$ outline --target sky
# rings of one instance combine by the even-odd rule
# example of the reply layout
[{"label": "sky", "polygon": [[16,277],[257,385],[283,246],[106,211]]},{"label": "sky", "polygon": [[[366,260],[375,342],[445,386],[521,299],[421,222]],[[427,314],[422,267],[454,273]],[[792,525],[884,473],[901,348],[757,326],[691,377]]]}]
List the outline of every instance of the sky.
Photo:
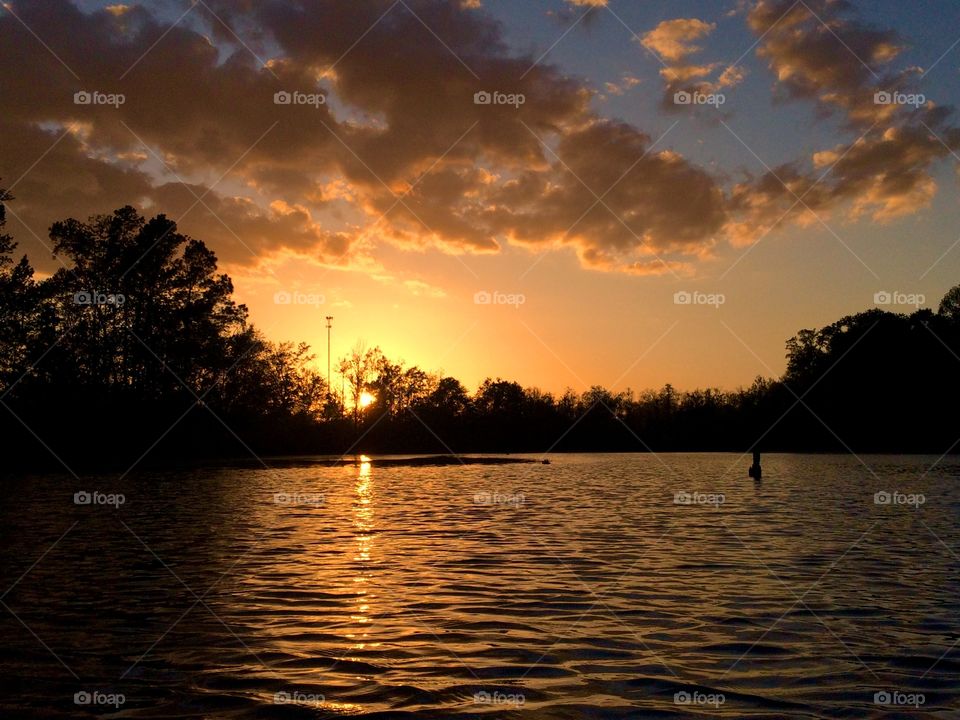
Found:
[{"label": "sky", "polygon": [[213,248],[255,323],[270,339],[307,341],[326,365],[326,316],[333,316],[333,363],[359,341],[380,346],[389,358],[459,377],[471,390],[485,377],[503,377],[553,392],[602,385],[612,389],[736,387],[783,373],[785,341],[795,333],[876,306],[900,312],[931,306],[960,279],[960,206],[957,202],[960,153],[960,5],[952,0],[758,0],[642,2],[635,0],[317,0],[312,1],[166,0],[144,3],[20,0],[0,5],[0,186],[13,188],[7,226],[42,276],[57,270],[46,231],[54,220],[94,216],[131,203],[148,215],[163,213]]}]

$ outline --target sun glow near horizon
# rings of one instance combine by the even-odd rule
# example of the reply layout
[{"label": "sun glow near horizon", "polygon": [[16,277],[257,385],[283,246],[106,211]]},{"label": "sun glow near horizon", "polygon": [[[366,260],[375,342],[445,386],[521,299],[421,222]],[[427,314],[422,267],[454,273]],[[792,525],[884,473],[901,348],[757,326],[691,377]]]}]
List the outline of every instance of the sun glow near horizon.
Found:
[{"label": "sun glow near horizon", "polygon": [[[326,367],[362,339],[396,362],[457,378],[471,391],[488,377],[503,377],[559,395],[601,384],[611,390],[720,387],[731,390],[785,370],[784,344],[799,330],[864,310],[895,289],[933,301],[955,284],[960,256],[956,251],[955,157],[960,127],[947,110],[960,105],[960,88],[949,76],[957,15],[865,3],[858,9],[820,0],[795,8],[789,27],[775,22],[791,5],[783,0],[714,3],[693,0],[676,16],[664,3],[624,3],[556,33],[571,6],[613,7],[608,0],[547,0],[543,3],[422,2],[421,19],[396,9],[380,21],[376,3],[308,4],[296,23],[272,6],[237,23],[238,39],[268,45],[269,62],[305,82],[282,88],[243,51],[234,64],[216,61],[234,50],[214,19],[189,14],[177,28],[181,51],[160,55],[142,33],[114,34],[122,6],[90,0],[49,4],[10,2],[41,38],[49,31],[81,77],[98,77],[104,63],[121,67],[110,96],[77,86],[78,98],[45,77],[51,54],[28,33],[15,47],[25,77],[10,81],[7,96],[18,109],[4,138],[0,178],[23,178],[7,221],[43,280],[61,268],[37,229],[135,202],[146,216],[163,212],[213,251],[255,324],[272,342],[307,342],[320,358],[314,365],[345,404],[365,408]],[[182,123],[142,109],[171,76],[197,78],[166,111],[182,116]],[[855,51],[875,64],[874,76],[832,35],[810,48],[800,39],[822,35],[824,22],[862,39]],[[373,28],[348,53],[327,27],[332,17],[345,28]],[[151,2],[137,7],[159,27],[181,22],[173,7]],[[0,17],[0,30],[14,40],[27,29],[8,13]],[[502,89],[524,97],[516,106],[476,98]],[[480,83],[450,53],[490,68]],[[906,93],[891,94],[881,78],[902,76]],[[516,76],[535,47],[539,72]],[[79,38],[99,51],[95,67],[87,64]],[[152,59],[124,78],[128,57]],[[100,97],[125,98],[107,113],[97,107]],[[791,167],[786,188],[768,169]],[[312,67],[338,66],[309,82]],[[71,38],[55,29],[75,25],[84,29]],[[409,53],[410,67],[383,59]],[[174,182],[158,157],[170,162],[181,182]],[[246,84],[240,97],[217,90]],[[791,193],[808,189],[807,208]],[[62,179],[92,177],[90,187]],[[928,69],[907,84],[914,67]],[[336,316],[331,335],[324,318]]]}]

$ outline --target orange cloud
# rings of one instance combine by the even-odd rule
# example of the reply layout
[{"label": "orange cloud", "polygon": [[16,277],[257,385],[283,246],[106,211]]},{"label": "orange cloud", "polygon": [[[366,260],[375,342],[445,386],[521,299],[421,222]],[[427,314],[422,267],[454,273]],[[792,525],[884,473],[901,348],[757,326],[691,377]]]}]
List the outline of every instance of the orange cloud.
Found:
[{"label": "orange cloud", "polygon": [[[11,15],[0,16],[0,60],[24,70],[0,76],[2,96],[17,99],[6,119],[2,175],[17,177],[56,139],[36,129],[37,124],[83,123],[83,136],[60,142],[21,186],[18,207],[39,229],[65,214],[87,215],[131,202],[181,221],[185,231],[208,240],[227,262],[256,264],[273,252],[312,252],[322,263],[349,263],[350,255],[379,241],[414,250],[436,248],[446,252],[497,252],[506,240],[538,247],[566,245],[635,261],[652,252],[686,254],[709,242],[724,219],[723,194],[713,178],[679,156],[645,155],[651,139],[632,126],[605,121],[592,111],[589,85],[542,63],[530,70],[535,58],[509,55],[497,24],[486,15],[444,2],[416,4],[417,14],[399,4],[387,15],[375,0],[285,6],[208,1],[216,20],[202,12],[171,29],[140,5],[118,15],[113,11],[84,13],[64,0],[18,4],[18,14],[38,35],[47,38],[90,89],[124,93],[126,101],[117,107],[73,104],[77,81]],[[477,92],[524,99],[513,104],[477,103]],[[244,40],[244,47],[225,36],[221,21]],[[424,26],[443,29],[445,43],[439,43]],[[12,146],[18,135],[29,136],[30,142]],[[287,93],[287,103],[277,104],[275,94]],[[594,194],[610,194],[594,207]],[[677,199],[692,189],[692,202]]]},{"label": "orange cloud", "polygon": [[699,52],[701,48],[693,44],[696,40],[708,36],[717,26],[713,23],[708,23],[695,18],[679,18],[661,22],[655,29],[642,36],[641,42],[644,46],[657,54],[665,61],[676,63],[690,55]]},{"label": "orange cloud", "polygon": [[[847,207],[851,220],[866,217],[882,223],[929,207],[938,189],[932,174],[936,162],[950,156],[953,149],[960,148],[960,129],[950,122],[951,109],[937,107],[907,85],[917,70],[891,71],[885,66],[898,56],[903,44],[894,32],[871,28],[848,16],[846,4],[822,0],[794,4],[784,0],[759,0],[747,15],[750,26],[762,39],[757,53],[766,60],[789,97],[813,100],[823,112],[841,112],[850,127],[862,135],[854,141],[814,152],[808,170],[800,163],[788,164],[734,186],[726,234],[734,245],[750,244],[774,229],[779,222],[794,222],[802,225],[820,222],[838,207]],[[912,106],[887,101],[887,96],[915,100]]]},{"label": "orange cloud", "polygon": [[[567,249],[587,268],[645,274],[686,272],[711,254],[724,235],[736,244],[750,243],[778,221],[810,222],[808,207],[824,214],[847,202],[853,215],[882,222],[928,205],[936,190],[930,167],[960,143],[946,110],[928,104],[908,109],[875,103],[873,93],[884,87],[806,12],[772,0],[756,2],[747,21],[761,39],[757,49],[788,94],[846,114],[852,126],[880,120],[860,141],[822,149],[811,157],[729,186],[676,152],[654,152],[643,129],[599,116],[589,84],[533,57],[510,54],[498,23],[469,3],[425,2],[384,13],[383,2],[272,4],[210,0],[195,15],[172,29],[143,5],[85,13],[65,0],[14,3],[19,16],[83,80],[82,84],[11,14],[0,15],[0,62],[19,71],[0,74],[0,94],[7,100],[0,124],[0,177],[20,178],[11,226],[18,216],[41,239],[54,218],[87,216],[132,202],[180,221],[184,231],[207,240],[227,263],[257,267],[274,255],[311,257],[327,267],[371,267],[379,245],[454,253],[496,253],[508,242],[536,250]],[[667,95],[689,88],[712,92],[740,83],[744,70],[692,58],[716,26],[693,17],[664,21],[640,40],[663,59]],[[867,29],[842,14],[837,3],[810,0],[828,25],[878,69],[895,60],[902,43],[891,33]],[[73,95],[82,90],[124,94],[122,105],[76,104]],[[607,92],[623,91],[639,81],[628,74]],[[911,73],[881,74],[898,87]],[[443,44],[427,28],[442,30]]]},{"label": "orange cloud", "polygon": [[748,13],[749,26],[762,40],[757,54],[766,60],[777,78],[779,87],[792,97],[816,99],[824,111],[839,110],[855,125],[865,128],[876,122],[890,121],[897,113],[908,112],[910,108],[875,102],[877,92],[908,91],[911,79],[919,74],[914,67],[893,73],[886,66],[902,52],[903,42],[894,31],[871,28],[849,15],[849,6],[829,0],[810,0],[806,3],[791,3],[786,0],[759,0]]},{"label": "orange cloud", "polygon": [[690,108],[677,102],[677,95],[704,95],[717,94],[723,89],[736,86],[743,80],[745,72],[742,68],[727,66],[714,80],[709,79],[723,65],[718,62],[698,64],[689,61],[689,57],[702,51],[702,47],[694,42],[707,37],[715,30],[716,24],[693,18],[678,18],[663,21],[653,30],[642,36],[640,41],[643,46],[657,55],[664,66],[659,72],[666,84],[663,102],[664,109],[671,111],[689,110]]}]

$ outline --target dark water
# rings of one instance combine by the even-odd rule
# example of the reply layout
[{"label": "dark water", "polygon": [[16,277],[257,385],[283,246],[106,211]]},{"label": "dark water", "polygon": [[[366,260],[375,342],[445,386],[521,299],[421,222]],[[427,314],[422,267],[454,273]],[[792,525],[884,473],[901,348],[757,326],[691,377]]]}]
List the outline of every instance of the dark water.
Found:
[{"label": "dark water", "polygon": [[[126,478],[17,478],[3,483],[0,631],[0,717],[228,718],[415,717],[582,718],[733,717],[960,717],[960,462],[949,458],[927,473],[935,458],[816,456],[765,456],[762,485],[745,478],[749,459],[728,455],[578,455],[553,457],[553,464],[449,467],[321,467],[275,470],[219,469]],[[123,493],[123,505],[74,504],[74,492]]]}]

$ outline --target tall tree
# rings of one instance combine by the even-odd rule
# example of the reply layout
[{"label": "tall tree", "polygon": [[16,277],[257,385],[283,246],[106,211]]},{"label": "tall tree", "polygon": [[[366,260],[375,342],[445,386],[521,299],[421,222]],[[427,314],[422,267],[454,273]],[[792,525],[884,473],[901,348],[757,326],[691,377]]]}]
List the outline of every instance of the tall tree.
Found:
[{"label": "tall tree", "polygon": [[0,392],[5,391],[22,378],[28,370],[33,353],[33,344],[38,328],[38,302],[37,285],[33,279],[34,272],[25,255],[18,262],[13,258],[18,244],[4,230],[6,223],[6,203],[13,199],[10,193],[0,187],[0,336],[4,337],[0,349]]},{"label": "tall tree", "polygon": [[73,219],[53,224],[50,234],[57,254],[72,265],[57,272],[50,281],[66,324],[72,328],[69,337],[74,365],[68,372],[73,381],[91,385],[130,386],[153,396],[182,391],[181,383],[197,394],[210,385],[229,364],[227,337],[245,328],[247,309],[233,302],[231,278],[217,272],[216,256],[201,242],[179,233],[174,222],[161,215],[147,221],[128,205],[109,215],[95,216],[85,223]]},{"label": "tall tree", "polygon": [[369,387],[375,376],[376,371],[382,364],[383,354],[378,346],[368,350],[364,341],[358,341],[348,356],[340,360],[338,364],[338,370],[344,377],[348,384],[352,402],[354,421],[358,422],[361,396]]}]

